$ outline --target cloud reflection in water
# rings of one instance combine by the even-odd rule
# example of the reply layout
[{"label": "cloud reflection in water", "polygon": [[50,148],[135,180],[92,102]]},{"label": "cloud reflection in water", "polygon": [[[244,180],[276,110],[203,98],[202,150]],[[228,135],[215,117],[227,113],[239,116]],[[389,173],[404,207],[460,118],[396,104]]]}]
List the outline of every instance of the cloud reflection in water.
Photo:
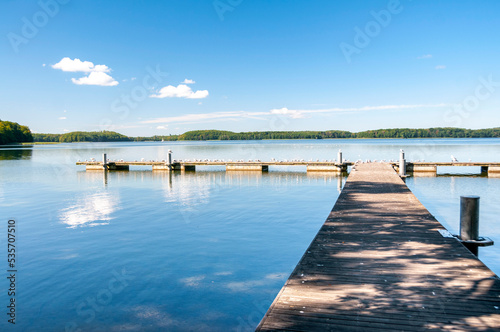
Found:
[{"label": "cloud reflection in water", "polygon": [[96,226],[109,224],[109,221],[113,219],[112,214],[117,209],[119,202],[118,197],[107,192],[99,192],[91,194],[87,194],[77,200],[76,204],[62,210],[61,209],[60,221],[65,224],[66,224],[71,228],[86,226]]}]

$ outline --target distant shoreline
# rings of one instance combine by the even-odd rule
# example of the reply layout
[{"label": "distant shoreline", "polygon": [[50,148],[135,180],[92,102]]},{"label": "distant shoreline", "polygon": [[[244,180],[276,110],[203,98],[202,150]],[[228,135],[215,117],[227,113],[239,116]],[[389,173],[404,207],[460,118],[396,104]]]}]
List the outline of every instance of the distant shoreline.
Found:
[{"label": "distant shoreline", "polygon": [[20,143],[33,144],[48,144],[82,142],[132,142],[136,141],[147,142],[192,141],[259,141],[263,140],[272,141],[286,140],[335,139],[439,139],[462,138],[500,138],[500,127],[483,129],[470,129],[450,127],[422,128],[418,129],[406,128],[381,129],[356,132],[338,130],[316,131],[272,131],[238,132],[219,130],[195,130],[176,135],[161,135],[132,137],[111,131],[95,131],[91,132],[77,131],[60,134],[38,133],[31,133],[30,129],[17,123],[0,120],[1,127],[0,136],[0,145]]},{"label": "distant shoreline", "polygon": [[124,141],[128,142],[139,141],[145,142],[172,141],[244,141],[267,140],[289,140],[312,139],[426,139],[449,138],[500,138],[500,127],[474,130],[470,129],[448,127],[440,128],[413,129],[407,128],[381,129],[355,132],[335,130],[323,131],[273,131],[251,132],[236,132],[217,130],[201,130],[189,131],[179,135],[162,135],[131,137],[115,132],[110,131],[88,132],[79,131],[62,134],[50,134],[36,133],[32,134],[34,143],[47,143],[96,142],[117,142]]},{"label": "distant shoreline", "polygon": [[500,139],[500,137],[419,137],[415,138],[328,138],[322,139],[306,138],[302,138],[264,139],[257,139],[251,140],[249,139],[241,140],[172,140],[163,142],[158,140],[141,140],[119,141],[86,141],[64,142],[34,142],[14,143],[6,144],[3,146],[24,145],[49,145],[69,143],[117,143],[121,142],[126,143],[143,143],[147,142],[154,143],[185,142],[239,142],[272,141],[281,141],[292,140],[296,141],[315,140],[418,140],[433,140],[456,139],[489,139],[493,138]]}]

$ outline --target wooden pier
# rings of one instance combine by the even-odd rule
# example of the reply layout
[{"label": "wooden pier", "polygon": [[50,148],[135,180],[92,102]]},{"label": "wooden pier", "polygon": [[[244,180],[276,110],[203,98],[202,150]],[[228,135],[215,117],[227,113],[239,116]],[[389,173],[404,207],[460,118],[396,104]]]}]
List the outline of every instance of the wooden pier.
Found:
[{"label": "wooden pier", "polygon": [[269,166],[306,166],[308,172],[335,172],[339,173],[347,171],[348,167],[354,165],[354,163],[345,161],[341,163],[333,161],[312,161],[308,162],[304,161],[239,161],[232,162],[228,161],[175,161],[170,164],[164,161],[108,161],[104,168],[103,162],[97,161],[86,161],[82,162],[78,161],[75,165],[85,165],[87,170],[128,170],[130,166],[152,166],[152,171],[195,171],[197,166],[225,166],[226,171],[268,171]]},{"label": "wooden pier", "polygon": [[[162,161],[107,161],[105,165],[102,161],[79,161],[75,164],[86,166],[86,170],[129,170],[131,166],[151,166],[153,171],[195,171],[198,166],[224,166],[227,171],[259,171],[264,172],[268,171],[270,166],[305,166],[308,172],[331,172],[340,173],[348,171],[348,167],[362,163],[361,161],[356,163],[344,160],[340,162],[334,160],[330,161],[290,161],[286,160],[262,161],[258,160],[248,161],[176,161],[169,163],[164,160]],[[405,162],[405,168],[406,172],[418,176],[437,176],[437,167],[446,166],[459,166],[480,167],[482,174],[486,174],[493,177],[500,177],[500,163],[482,162]],[[399,170],[399,162],[390,162],[394,169]]]},{"label": "wooden pier", "polygon": [[[497,177],[500,176],[500,163],[496,162],[492,163],[484,162],[412,162],[406,162],[406,172],[421,175],[437,175],[437,167],[447,167],[451,166],[466,167],[480,167],[481,173],[486,174],[489,176]],[[394,162],[390,164],[392,164],[395,169],[399,169],[399,162]]]},{"label": "wooden pier", "polygon": [[435,330],[500,331],[500,279],[456,239],[442,235],[447,233],[443,226],[433,217],[411,192],[389,163],[357,164],[349,176],[345,186],[329,216],[265,315],[258,327],[257,331],[386,331],[390,330],[409,331]]}]

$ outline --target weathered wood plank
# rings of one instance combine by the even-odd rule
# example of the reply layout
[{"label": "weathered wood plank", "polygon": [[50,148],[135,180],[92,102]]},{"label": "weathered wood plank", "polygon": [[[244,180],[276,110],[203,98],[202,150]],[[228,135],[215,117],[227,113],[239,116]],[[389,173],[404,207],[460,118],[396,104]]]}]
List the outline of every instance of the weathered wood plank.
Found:
[{"label": "weathered wood plank", "polygon": [[396,330],[411,331],[434,330],[484,331],[500,329],[500,279],[455,239],[443,237],[437,230],[444,228],[425,208],[411,192],[389,164],[357,164],[356,170],[351,173],[344,188],[331,213],[264,317],[257,329],[261,331],[279,330],[296,331],[377,331]]}]

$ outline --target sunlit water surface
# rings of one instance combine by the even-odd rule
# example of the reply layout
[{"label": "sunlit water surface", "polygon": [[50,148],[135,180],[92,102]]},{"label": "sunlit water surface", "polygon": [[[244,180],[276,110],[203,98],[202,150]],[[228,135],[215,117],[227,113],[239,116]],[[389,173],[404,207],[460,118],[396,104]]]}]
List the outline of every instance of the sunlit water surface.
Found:
[{"label": "sunlit water surface", "polygon": [[[176,159],[312,159],[333,160],[341,148],[346,159],[390,160],[399,158],[399,149],[405,149],[408,160],[449,161],[451,153],[460,160],[500,161],[500,139],[444,139],[440,140],[311,140],[297,141],[93,143],[0,147],[0,201],[2,224],[1,248],[6,248],[7,219],[17,221],[17,306],[16,329],[27,331],[112,331],[116,330],[147,331],[217,331],[254,329],[333,207],[345,178],[324,174],[307,174],[304,167],[271,167],[269,173],[224,172],[222,168],[199,168],[196,173],[176,173],[152,172],[150,167],[131,168],[129,172],[87,172],[75,161],[101,157],[105,151],[111,159],[140,160],[163,160],[171,148]],[[438,172],[477,173],[469,176],[440,176],[432,178],[408,178],[406,183],[431,213],[453,233],[458,233],[460,195],[472,194],[481,195],[481,235],[488,236],[497,242],[496,246],[480,250],[480,258],[498,274],[500,270],[500,179],[478,176],[479,169],[447,168]],[[0,295],[1,307],[6,308],[9,298],[4,290]],[[9,327],[3,312],[0,331]],[[6,259],[2,259],[4,274],[7,268]]]}]

